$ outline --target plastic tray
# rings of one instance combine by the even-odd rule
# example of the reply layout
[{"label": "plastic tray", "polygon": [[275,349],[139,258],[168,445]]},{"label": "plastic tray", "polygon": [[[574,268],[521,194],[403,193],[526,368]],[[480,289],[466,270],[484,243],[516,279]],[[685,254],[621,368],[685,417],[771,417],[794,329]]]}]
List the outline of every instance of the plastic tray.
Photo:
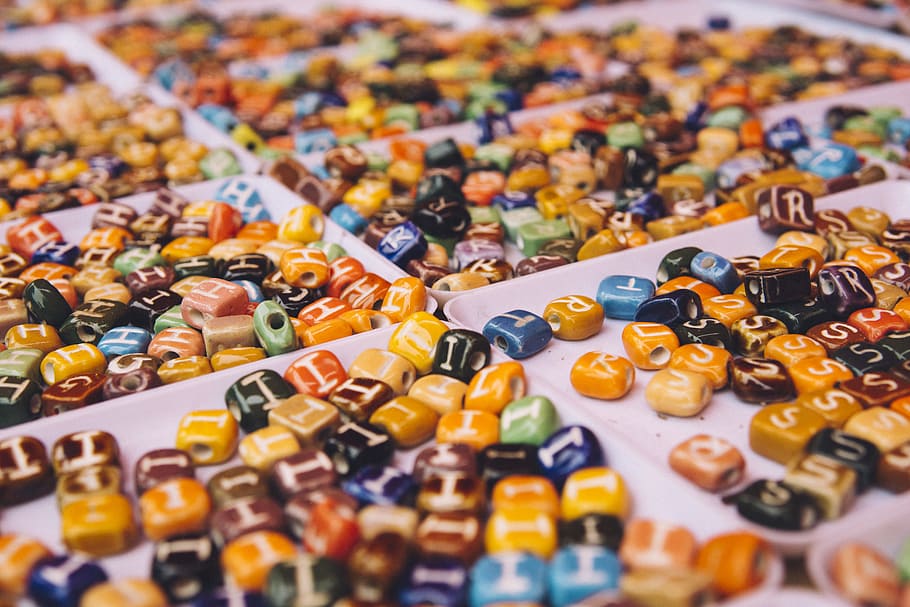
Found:
[{"label": "plastic tray", "polygon": [[896,557],[903,543],[910,538],[910,525],[907,520],[906,514],[910,505],[910,495],[905,495],[899,498],[901,508],[896,504],[890,512],[884,515],[857,520],[853,527],[829,534],[812,546],[807,555],[807,568],[813,584],[822,592],[836,600],[838,605],[846,605],[830,575],[829,565],[839,547],[845,543],[855,541],[864,543],[878,550],[883,554],[890,557]]},{"label": "plastic tray", "polygon": [[1,34],[0,39],[0,50],[16,53],[34,52],[46,48],[62,49],[71,60],[84,63],[91,67],[97,81],[106,85],[116,94],[124,94],[135,91],[146,93],[157,105],[180,108],[183,119],[184,131],[187,137],[204,144],[212,149],[222,147],[230,149],[235,155],[244,173],[253,173],[259,168],[260,161],[194,112],[184,109],[175,97],[158,86],[143,83],[138,75],[95,42],[92,38],[79,30],[76,26],[68,24],[58,24],[37,30],[32,28]]},{"label": "plastic tray", "polygon": [[[573,342],[553,339],[544,351],[523,361],[529,373],[544,377],[574,397],[603,424],[626,436],[652,461],[673,475],[666,462],[670,449],[698,432],[724,436],[737,446],[747,460],[746,479],[779,478],[783,473],[783,466],[754,454],[748,446],[749,422],[759,407],[740,402],[729,390],[717,393],[704,411],[695,418],[658,417],[644,400],[643,393],[652,372],[638,371],[634,388],[624,400],[611,402],[586,398],[576,394],[568,382],[569,371],[579,356],[587,351],[600,350],[621,355],[625,353],[619,337],[626,321],[607,319],[601,332],[588,340]],[[451,321],[479,331],[492,316],[517,308],[540,314],[551,300],[563,295],[578,294],[594,297],[601,278],[614,273],[653,277],[662,258],[667,252],[686,246],[694,246],[726,256],[763,253],[772,248],[777,237],[759,231],[754,216],[739,221],[662,241],[637,249],[628,250],[566,266],[555,272],[542,273],[487,287],[477,293],[469,292],[447,303],[443,309]],[[850,529],[860,520],[876,517],[897,507],[893,496],[877,488],[861,496],[852,510],[843,517],[803,532],[783,532],[756,526],[751,527],[788,553],[798,553],[827,534]],[[910,183],[894,181],[875,184],[819,199],[817,207],[847,209],[866,204],[882,209],[896,219],[906,215],[906,201],[910,195]],[[729,509],[714,495],[707,516],[720,515]],[[707,495],[693,485],[687,484],[687,491]]]},{"label": "plastic tray", "polygon": [[[141,455],[153,449],[173,446],[178,422],[183,415],[193,410],[224,407],[223,394],[231,383],[255,369],[269,368],[282,373],[301,353],[291,353],[264,360],[244,368],[233,368],[186,383],[174,384],[156,390],[81,409],[63,416],[48,418],[10,429],[0,430],[0,439],[25,434],[38,438],[49,448],[57,438],[67,433],[86,430],[105,430],[117,437],[121,448],[121,462],[126,480],[124,490],[127,495],[133,495],[132,471],[136,461]],[[532,374],[527,393],[548,396],[557,405],[564,424],[581,423],[595,430],[604,448],[608,464],[623,476],[633,500],[632,511],[634,517],[649,517],[687,526],[699,540],[738,528],[739,523],[733,513],[705,516],[709,509],[704,496],[685,491],[681,480],[666,474],[651,462],[639,456],[633,448],[608,428],[595,424],[566,397]],[[59,535],[59,516],[53,495],[23,505],[4,510],[4,531],[23,533],[43,541],[54,551],[64,550]],[[100,560],[112,578],[148,575],[152,551],[152,544],[146,541],[127,553]],[[346,368],[361,351],[370,348],[385,348],[393,329],[381,329],[334,342],[322,347],[334,352]],[[782,559],[772,560],[765,583],[753,595],[772,591],[780,586],[783,574]],[[219,470],[240,463],[236,456],[225,465],[197,468],[197,478],[205,482]],[[395,463],[404,469],[410,470],[419,448],[397,453]],[[139,432],[136,420],[145,420]],[[496,361],[506,360],[497,354]]]},{"label": "plastic tray", "polygon": [[746,597],[729,602],[727,607],[850,607],[845,603],[838,599],[806,589],[784,588],[766,593],[754,593]]},{"label": "plastic tray", "polygon": [[885,29],[896,25],[899,10],[893,6],[878,8],[870,8],[848,3],[842,0],[773,0],[774,3],[781,5],[813,12],[820,13],[862,24]]}]

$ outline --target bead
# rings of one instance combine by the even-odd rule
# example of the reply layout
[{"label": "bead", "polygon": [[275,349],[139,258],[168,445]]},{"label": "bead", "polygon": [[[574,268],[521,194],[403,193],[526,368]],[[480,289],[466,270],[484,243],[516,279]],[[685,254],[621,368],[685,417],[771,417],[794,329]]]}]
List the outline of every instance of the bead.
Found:
[{"label": "bead", "polygon": [[875,444],[882,453],[889,452],[910,440],[910,420],[893,410],[877,406],[866,409],[854,415],[845,423],[843,430],[848,433],[867,440]]},{"label": "bead", "polygon": [[45,322],[55,327],[60,327],[66,319],[72,312],[72,308],[55,285],[43,278],[39,278],[30,282],[25,288],[22,295],[28,314],[29,319],[33,322]]},{"label": "bead", "polygon": [[573,472],[565,481],[561,501],[561,515],[564,520],[570,520],[589,514],[607,514],[625,518],[629,510],[629,497],[622,477],[612,469],[603,467],[591,467]]},{"label": "bead", "polygon": [[193,356],[191,357],[173,359],[162,363],[157,372],[161,383],[168,384],[195,378],[212,372],[212,368],[208,359],[203,356]]},{"label": "bead", "polygon": [[[204,344],[204,352],[210,357],[223,350],[235,348],[253,347],[258,343],[254,327],[254,318],[247,315],[233,315],[209,319],[204,325],[202,331],[202,336]],[[287,326],[288,330],[293,332],[288,318]]]},{"label": "bead", "polygon": [[124,579],[113,582],[105,582],[92,587],[82,595],[79,606],[88,607],[100,607],[104,606],[113,607],[164,607],[168,604],[167,599],[158,586],[149,580],[139,579]]},{"label": "bead", "polygon": [[325,607],[336,604],[347,591],[347,586],[344,567],[332,559],[307,555],[298,555],[293,560],[278,563],[269,571],[263,593],[268,604],[278,607],[290,607],[294,605],[305,604],[315,607]]},{"label": "bead", "polygon": [[827,356],[827,352],[823,346],[815,340],[804,335],[786,334],[771,339],[765,346],[764,357],[781,363],[788,367],[807,359]]},{"label": "bead", "polygon": [[313,506],[308,523],[303,531],[302,538],[304,547],[312,554],[324,556],[338,560],[345,560],[359,539],[359,533],[354,506],[339,501],[334,498],[327,498]]},{"label": "bead", "polygon": [[889,451],[882,453],[876,472],[876,484],[889,492],[900,493],[910,490],[910,444],[905,443]]},{"label": "bead", "polygon": [[108,575],[100,565],[72,555],[61,555],[48,558],[37,563],[29,575],[27,585],[29,598],[42,605],[64,606],[78,604],[83,595],[93,586],[107,581]]},{"label": "bead", "polygon": [[273,425],[279,425],[291,431],[303,446],[318,445],[341,424],[341,418],[337,409],[330,403],[317,398],[302,394],[298,394],[282,400],[268,411],[268,424]]},{"label": "bead", "polygon": [[12,327],[7,331],[4,340],[7,348],[31,348],[38,349],[46,354],[64,345],[56,329],[48,324],[23,323]]},{"label": "bead", "polygon": [[906,331],[909,327],[905,320],[893,311],[876,308],[863,308],[855,311],[848,316],[847,323],[860,330],[866,340],[877,343],[889,333]]},{"label": "bead", "polygon": [[54,471],[48,458],[43,444],[37,439],[27,436],[14,436],[0,442],[0,471],[3,475],[2,494],[2,504],[11,506],[36,499],[52,491],[54,486]]},{"label": "bead", "polygon": [[218,371],[237,366],[262,360],[267,357],[267,353],[264,349],[256,347],[240,347],[238,348],[229,348],[218,352],[211,356],[210,360],[213,371]]},{"label": "bead", "polygon": [[59,348],[45,356],[41,364],[41,374],[47,384],[52,385],[66,380],[74,376],[79,375],[103,372],[106,366],[106,360],[102,352],[95,346],[86,343],[82,343]]},{"label": "bead", "polygon": [[556,528],[554,520],[546,515],[528,508],[520,508],[504,512],[500,511],[492,513],[487,523],[485,537],[486,550],[493,554],[508,551],[526,551],[542,558],[549,558],[555,552],[557,540]]},{"label": "bead", "polygon": [[442,334],[437,343],[432,369],[433,373],[439,373],[466,382],[470,382],[474,375],[488,364],[490,357],[490,344],[484,336],[476,332],[465,329],[451,329]]},{"label": "bead", "polygon": [[439,416],[434,410],[413,397],[405,396],[397,396],[379,407],[369,418],[370,423],[387,431],[399,446],[409,448],[419,445],[432,437],[435,431]]},{"label": "bead", "polygon": [[363,422],[348,422],[339,427],[331,436],[326,439],[323,449],[332,460],[339,475],[345,477],[358,471],[368,464],[383,464],[390,460],[394,452],[395,444],[391,436],[384,430]]},{"label": "bead", "polygon": [[822,455],[852,469],[856,474],[857,491],[862,492],[873,482],[879,459],[879,449],[872,443],[863,439],[832,428],[825,428],[812,437],[806,448],[808,453]]},{"label": "bead", "polygon": [[755,403],[764,403],[784,401],[794,397],[796,391],[792,378],[784,365],[774,360],[755,357],[741,357],[732,359],[729,365],[729,371],[731,387],[738,398],[746,402]]},{"label": "bead", "polygon": [[412,473],[416,483],[421,484],[429,478],[439,473],[448,472],[461,472],[473,476],[476,471],[475,452],[466,444],[440,442],[433,446],[422,449],[415,460]]},{"label": "bead", "polygon": [[296,317],[308,325],[312,325],[339,317],[342,314],[350,310],[351,306],[347,303],[339,299],[324,297],[316,300],[302,308]]},{"label": "bead", "polygon": [[812,231],[814,227],[814,200],[810,193],[797,187],[791,186],[777,185],[759,192],[758,197],[758,211],[759,225],[762,230],[771,233],[779,233],[789,230],[795,230]]},{"label": "bead", "polygon": [[423,284],[419,279],[412,277],[406,277],[395,280],[389,288],[383,299],[380,311],[386,314],[395,322],[400,322],[413,313],[424,310],[426,303],[426,290]]},{"label": "bead", "polygon": [[204,530],[211,510],[211,500],[203,485],[194,479],[176,478],[164,482],[146,491],[139,499],[142,526],[146,537],[153,541],[171,538],[175,536]]},{"label": "bead", "polygon": [[283,375],[286,382],[282,382],[288,389],[287,393],[282,394],[279,398],[286,398],[292,395],[292,389],[296,389],[298,392],[319,398],[325,399],[348,377],[342,364],[332,352],[325,350],[315,350],[303,355],[291,363]]},{"label": "bead", "polygon": [[869,278],[862,272],[856,268],[848,266],[829,266],[819,271],[818,276],[819,292],[824,303],[833,314],[839,317],[845,317],[854,311],[875,305],[875,293]]},{"label": "bead", "polygon": [[553,336],[559,339],[572,340],[581,340],[589,338],[599,332],[603,323],[604,311],[600,304],[590,298],[583,296],[571,295],[551,301],[544,310],[543,317],[549,324],[553,332]]},{"label": "bead", "polygon": [[687,321],[674,327],[673,330],[682,345],[690,343],[702,343],[706,345],[723,348],[729,351],[733,349],[731,336],[728,329],[721,321],[711,318],[701,318],[695,320]]},{"label": "bead", "polygon": [[41,381],[41,363],[46,356],[41,350],[32,348],[17,348],[0,351],[0,375],[24,378],[28,378],[37,384]]},{"label": "bead", "polygon": [[115,554],[125,551],[134,543],[136,533],[131,504],[127,498],[118,494],[103,495],[95,494],[69,503],[61,508],[61,525],[63,540],[68,549],[97,557]]},{"label": "bead", "polygon": [[668,293],[656,295],[640,304],[634,315],[634,320],[638,322],[651,322],[669,325],[673,325],[697,318],[702,315],[702,310],[700,298],[695,292],[687,289],[678,289]]},{"label": "bead", "polygon": [[746,519],[763,526],[774,529],[798,531],[809,529],[817,524],[820,514],[814,499],[806,494],[792,490],[782,483],[776,481],[758,480],[751,484],[734,497],[738,513]]},{"label": "bead", "polygon": [[746,464],[739,450],[725,439],[704,434],[698,434],[674,447],[669,456],[669,464],[673,470],[701,488],[715,492],[727,489],[739,483],[743,476]]},{"label": "bead", "polygon": [[599,284],[596,297],[596,301],[602,306],[604,316],[617,319],[632,320],[639,305],[653,297],[655,290],[654,283],[645,278],[623,275],[614,275],[605,277]]},{"label": "bead", "polygon": [[202,329],[205,323],[212,318],[244,314],[249,301],[247,294],[241,286],[218,278],[208,278],[193,288],[180,302],[182,318],[193,328]]},{"label": "bead", "polygon": [[606,400],[615,400],[623,397],[631,390],[635,380],[635,368],[630,361],[624,358],[601,352],[589,352],[584,354],[574,363],[570,372],[570,381],[573,387],[580,393],[588,397]]},{"label": "bead", "polygon": [[656,411],[661,414],[685,417],[689,417],[699,414],[707,405],[713,393],[710,381],[706,376],[695,372],[670,368],[658,371],[650,380],[645,391],[645,398],[650,406]]},{"label": "bead", "polygon": [[679,340],[671,329],[661,324],[650,322],[635,322],[629,324],[623,329],[622,336],[623,346],[630,361],[638,368],[648,370],[661,369],[668,364],[673,351],[679,347]]},{"label": "bead", "polygon": [[540,396],[529,396],[513,401],[502,410],[500,417],[499,441],[503,443],[514,443],[540,445],[558,428],[560,422],[558,413],[552,403],[548,398]]},{"label": "bead", "polygon": [[632,570],[651,569],[686,569],[693,565],[696,554],[696,540],[688,529],[649,519],[635,519],[626,526],[619,553],[619,557],[624,565]]},{"label": "bead", "polygon": [[520,363],[508,362],[490,365],[482,369],[472,378],[465,396],[464,409],[477,409],[496,414],[500,413],[507,404],[525,395],[526,385],[524,370]]},{"label": "bead", "polygon": [[237,466],[223,470],[212,477],[207,483],[207,487],[215,508],[219,509],[231,503],[248,499],[269,496],[269,487],[265,475],[255,468],[248,466]]},{"label": "bead", "polygon": [[900,580],[898,572],[890,559],[870,546],[857,542],[848,542],[839,546],[831,557],[829,564],[832,580],[835,587],[845,599],[855,604],[897,605],[900,592]]},{"label": "bead", "polygon": [[841,349],[852,344],[856,344],[864,341],[862,333],[855,327],[846,323],[837,321],[829,321],[810,328],[805,334],[820,343],[825,347],[829,354],[836,358],[841,359],[834,354]]},{"label": "bead", "polygon": [[130,324],[150,331],[154,329],[155,322],[158,318],[170,310],[173,306],[182,305],[182,297],[176,293],[168,290],[156,289],[151,290],[135,295],[128,305],[128,312]]},{"label": "bead", "polygon": [[785,403],[767,405],[752,417],[749,430],[749,444],[753,451],[771,460],[785,464],[801,453],[813,435],[826,426],[824,417],[812,410],[798,406]]},{"label": "bead", "polygon": [[514,475],[502,479],[495,484],[491,500],[491,507],[493,511],[507,511],[525,508],[530,508],[544,513],[555,518],[559,516],[560,512],[559,498],[552,484],[546,478],[530,475]]},{"label": "bead", "polygon": [[886,406],[894,400],[907,396],[910,391],[910,383],[898,375],[880,371],[869,371],[861,376],[843,381],[839,385],[840,389],[855,397],[864,408]]},{"label": "bead", "polygon": [[277,564],[295,556],[296,551],[292,542],[282,534],[271,531],[254,531],[229,542],[222,551],[220,559],[226,577],[240,588],[247,591],[261,591],[265,584],[270,569]]},{"label": "bead", "polygon": [[294,434],[288,429],[283,426],[272,425],[253,431],[241,440],[238,446],[238,452],[244,464],[263,471],[269,469],[277,460],[296,453],[300,450],[300,446]]},{"label": "bead", "polygon": [[9,427],[35,419],[41,415],[43,406],[48,411],[54,411],[53,407],[56,402],[52,395],[50,408],[45,405],[42,391],[37,383],[25,377],[0,376],[0,427]]},{"label": "bead", "polygon": [[52,556],[50,550],[37,540],[19,534],[5,534],[0,537],[0,562],[3,566],[0,578],[0,589],[6,596],[17,597],[24,594],[29,575],[36,564]]},{"label": "bead", "polygon": [[195,478],[194,464],[188,453],[178,449],[156,449],[145,454],[137,461],[135,467],[134,480],[137,493],[141,494],[164,481],[174,478]]},{"label": "bead", "polygon": [[742,318],[732,323],[730,330],[735,349],[744,356],[763,356],[767,343],[776,337],[786,334],[788,329],[781,321],[773,317],[762,314],[758,314],[753,316]]},{"label": "bead", "polygon": [[488,554],[479,559],[471,570],[470,601],[471,607],[480,607],[499,604],[543,604],[546,598],[547,586],[547,562],[535,555],[519,552],[502,552],[495,554]]},{"label": "bead", "polygon": [[840,517],[851,505],[855,498],[857,490],[856,472],[849,467],[822,454],[807,454],[791,462],[783,479],[787,485],[814,498],[823,517],[830,519]]},{"label": "bead", "polygon": [[429,561],[416,564],[411,571],[409,578],[399,595],[400,602],[406,606],[415,606],[423,604],[433,604],[442,607],[454,607],[465,603],[469,581],[466,569],[454,559],[438,558]]},{"label": "bead", "polygon": [[364,466],[352,476],[342,482],[342,488],[350,495],[358,500],[362,504],[373,504],[388,505],[412,502],[416,488],[410,475],[391,466],[373,465]]},{"label": "bead", "polygon": [[284,525],[284,516],[281,507],[273,500],[267,497],[259,497],[235,501],[215,511],[211,520],[212,536],[214,541],[218,546],[222,546],[245,534],[264,531],[281,532]]},{"label": "bead", "polygon": [[758,586],[764,581],[767,575],[767,564],[772,556],[772,548],[766,541],[754,534],[746,532],[733,532],[712,537],[699,549],[695,567],[700,571],[710,574],[712,578],[714,591],[723,596],[730,596],[740,594]]},{"label": "bead", "polygon": [[237,445],[238,425],[231,413],[224,410],[195,410],[183,416],[178,426],[175,444],[176,448],[189,454],[196,465],[208,465],[224,462],[232,456]]},{"label": "bead", "polygon": [[409,261],[422,258],[427,250],[427,242],[421,230],[413,222],[407,221],[391,229],[381,240],[377,249],[381,255],[401,268],[406,267]]},{"label": "bead", "polygon": [[424,375],[432,370],[434,359],[434,351],[442,335],[448,331],[448,327],[441,321],[428,312],[421,311],[413,314],[399,324],[389,339],[388,350],[405,358],[413,365],[419,374]]},{"label": "bead", "polygon": [[816,392],[830,388],[842,382],[850,381],[853,377],[853,372],[846,366],[835,360],[824,357],[814,357],[801,360],[788,366],[790,376],[797,394]]}]

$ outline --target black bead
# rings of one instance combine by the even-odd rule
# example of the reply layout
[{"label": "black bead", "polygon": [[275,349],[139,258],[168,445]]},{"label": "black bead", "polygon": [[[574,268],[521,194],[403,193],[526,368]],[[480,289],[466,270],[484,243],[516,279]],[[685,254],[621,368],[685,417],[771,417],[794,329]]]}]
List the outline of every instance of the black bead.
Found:
[{"label": "black bead", "polygon": [[678,277],[691,275],[691,263],[694,257],[703,251],[697,247],[684,247],[672,251],[666,254],[659,263],[656,278],[657,285],[661,285],[668,281]]},{"label": "black bead", "polygon": [[612,515],[591,513],[568,521],[561,521],[559,525],[559,538],[561,546],[574,545],[604,546],[614,551],[618,551],[624,534],[624,526],[621,519]]},{"label": "black bead", "polygon": [[810,440],[806,448],[806,452],[820,454],[835,460],[855,471],[857,476],[857,487],[860,492],[869,487],[874,481],[880,455],[879,449],[872,442],[833,428],[825,428],[816,433]]},{"label": "black bead", "polygon": [[759,306],[760,312],[765,315],[770,316],[784,323],[789,333],[804,333],[811,327],[827,321],[832,318],[826,306],[815,297],[804,301],[781,304],[766,307]]},{"label": "black bead", "polygon": [[905,360],[910,358],[910,331],[892,332],[876,342],[876,344],[890,351],[900,360]]},{"label": "black bead", "polygon": [[30,321],[36,323],[46,323],[58,329],[72,312],[70,305],[56,287],[46,279],[36,279],[26,286],[22,295]]},{"label": "black bead", "polygon": [[803,301],[811,295],[811,284],[808,268],[779,268],[763,269],[747,272],[743,277],[743,283],[746,296],[754,305],[771,305]]},{"label": "black bead", "polygon": [[217,274],[217,264],[215,259],[208,255],[200,255],[185,258],[175,261],[172,266],[175,273],[175,280],[180,280],[189,276],[196,276],[215,277]]},{"label": "black bead", "polygon": [[687,289],[678,289],[668,293],[655,296],[641,303],[637,308],[634,319],[637,322],[653,322],[671,326],[698,319],[703,313],[700,296],[694,291]]},{"label": "black bead", "polygon": [[128,306],[128,316],[130,324],[152,331],[157,318],[174,306],[179,305],[182,300],[181,296],[169,290],[161,289],[150,289],[135,295]]},{"label": "black bead", "polygon": [[154,547],[151,575],[152,580],[158,584],[172,603],[182,603],[195,599],[205,592],[211,591],[221,584],[221,571],[216,546],[208,534],[196,534],[176,537],[157,542]]},{"label": "black bead", "polygon": [[369,423],[352,421],[342,425],[327,439],[323,447],[324,452],[333,460],[337,474],[344,477],[351,475],[368,465],[382,466],[388,463],[394,454],[395,448],[395,441],[384,429]]},{"label": "black bead", "polygon": [[674,326],[673,330],[682,345],[693,343],[720,347],[732,352],[733,348],[732,339],[728,328],[721,321],[711,318],[700,318],[694,320],[690,320]]},{"label": "black bead", "polygon": [[268,425],[268,414],[270,409],[275,407],[280,401],[296,394],[295,390],[281,375],[270,369],[262,369],[248,374],[234,382],[227,390],[224,397],[225,402],[228,409],[244,431],[249,433],[262,428]]},{"label": "black bead", "polygon": [[223,279],[228,281],[249,280],[254,282],[260,284],[267,275],[274,270],[274,265],[268,257],[262,254],[256,253],[249,253],[236,256],[226,261],[221,272]]},{"label": "black bead", "polygon": [[425,205],[415,211],[410,219],[429,236],[441,239],[456,238],[461,238],[467,230],[471,223],[471,217],[465,206],[459,202],[439,198],[428,201]]},{"label": "black bead", "polygon": [[119,301],[99,299],[86,302],[77,307],[60,327],[59,334],[62,340],[67,344],[86,343],[96,344],[110,329],[127,323],[127,305]]},{"label": "black bead", "polygon": [[438,341],[433,362],[432,372],[449,376],[466,383],[470,382],[474,375],[489,363],[491,354],[490,342],[480,333],[466,329],[453,329],[444,333]]},{"label": "black bead", "polygon": [[486,484],[488,493],[492,490],[496,483],[503,478],[513,475],[540,475],[541,471],[538,456],[538,450],[536,445],[512,443],[508,444],[498,443],[486,446],[477,456],[477,467],[479,474]]},{"label": "black bead", "polygon": [[765,527],[783,530],[800,531],[810,529],[816,525],[820,517],[820,509],[814,498],[804,493],[798,492],[781,482],[769,480],[758,480],[751,484],[741,492],[724,500],[734,502],[738,512],[743,518]]},{"label": "black bead", "polygon": [[425,166],[429,168],[445,168],[455,166],[460,167],[464,166],[465,162],[464,158],[456,142],[450,138],[431,144],[425,151],[424,156]]},{"label": "black bead", "polygon": [[450,201],[465,204],[466,200],[460,186],[452,178],[447,175],[439,173],[435,173],[421,179],[417,185],[415,195],[415,203],[417,207],[422,207],[433,201],[442,200]]},{"label": "black bead", "polygon": [[840,362],[856,375],[862,375],[868,372],[888,370],[898,364],[899,360],[891,350],[878,344],[866,342],[860,342],[845,346],[831,353],[831,358]]}]

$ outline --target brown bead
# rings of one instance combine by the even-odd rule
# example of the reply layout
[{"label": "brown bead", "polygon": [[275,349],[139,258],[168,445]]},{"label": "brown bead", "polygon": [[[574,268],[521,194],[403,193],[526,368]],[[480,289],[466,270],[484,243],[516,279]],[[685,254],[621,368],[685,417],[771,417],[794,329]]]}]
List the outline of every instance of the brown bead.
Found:
[{"label": "brown bead", "polygon": [[806,331],[806,335],[817,341],[826,349],[829,354],[839,349],[854,343],[859,343],[865,341],[865,338],[860,330],[853,326],[844,322],[836,321],[829,321],[814,326]]},{"label": "brown bead", "polygon": [[149,489],[165,481],[175,478],[195,478],[195,467],[191,457],[184,450],[164,448],[151,451],[143,455],[137,460],[134,471],[134,481],[136,492],[140,495]]},{"label": "brown bead", "polygon": [[737,397],[746,402],[753,403],[769,403],[789,400],[795,397],[795,388],[787,369],[783,364],[775,360],[755,357],[741,357],[732,359],[729,365],[729,373],[731,386]]},{"label": "brown bead", "polygon": [[308,169],[289,155],[285,155],[275,160],[267,165],[263,168],[263,173],[278,181],[292,191],[296,191],[303,178],[310,175]]},{"label": "brown bead", "polygon": [[567,259],[558,255],[536,255],[520,260],[515,268],[515,276],[524,276],[566,265],[570,262]]},{"label": "brown bead", "polygon": [[788,333],[786,326],[779,320],[770,316],[757,314],[748,317],[739,319],[732,323],[730,329],[731,335],[736,351],[745,356],[759,357],[763,355],[767,343],[774,338]]},{"label": "brown bead", "polygon": [[222,471],[213,476],[207,483],[208,491],[216,508],[224,507],[234,501],[251,498],[268,496],[269,492],[268,483],[263,473],[251,466],[236,466]]},{"label": "brown bead", "polygon": [[408,545],[406,539],[397,533],[383,532],[368,540],[363,541],[355,547],[348,560],[349,580],[353,597],[359,600],[374,602],[387,598],[403,573],[408,563]]},{"label": "brown bead", "polygon": [[351,145],[343,145],[333,148],[326,152],[324,160],[326,167],[331,175],[344,179],[348,181],[355,182],[366,172],[368,163],[367,158],[359,149]]},{"label": "brown bead", "polygon": [[328,400],[340,410],[343,415],[356,421],[367,421],[372,414],[383,404],[394,398],[395,394],[392,388],[381,380],[364,377],[354,377],[346,380],[341,384],[329,395]]},{"label": "brown bead", "polygon": [[56,493],[58,506],[61,510],[70,503],[89,497],[101,495],[111,495],[120,493],[122,489],[122,474],[120,469],[114,466],[91,466],[76,471],[61,475],[58,479]]},{"label": "brown bead", "polygon": [[910,490],[910,442],[907,442],[883,454],[879,461],[876,474],[876,484],[886,490],[896,493],[901,493]]},{"label": "brown bead", "polygon": [[167,289],[175,282],[175,272],[170,266],[154,266],[147,268],[141,268],[129,273],[124,279],[125,284],[129,289],[131,293],[135,294],[145,290],[154,288],[159,289]]},{"label": "brown bead", "polygon": [[301,538],[309,523],[313,509],[320,504],[326,502],[331,502],[338,510],[355,512],[358,507],[357,500],[346,492],[336,487],[329,487],[296,495],[287,501],[284,510],[288,526],[295,537]]},{"label": "brown bead", "polygon": [[3,440],[0,445],[0,497],[2,504],[10,506],[33,500],[50,492],[54,486],[54,474],[44,446],[39,439],[28,436],[17,436]]},{"label": "brown bead", "polygon": [[280,505],[268,496],[258,496],[232,501],[213,513],[210,524],[213,539],[217,545],[223,546],[242,535],[256,531],[266,531],[283,532],[285,520],[284,514]]},{"label": "brown bead", "polygon": [[418,278],[427,286],[431,286],[435,283],[451,273],[448,268],[428,263],[418,260],[412,260],[406,265],[406,270],[409,274]]},{"label": "brown bead", "polygon": [[476,223],[470,225],[463,238],[465,240],[487,240],[499,243],[502,243],[505,237],[505,231],[501,224],[493,222],[494,223]]},{"label": "brown bead", "polygon": [[854,228],[848,217],[843,212],[836,209],[822,209],[814,212],[814,228],[817,233],[824,237],[833,232],[839,232],[853,230]]},{"label": "brown bead", "polygon": [[485,503],[485,488],[483,483],[477,476],[458,472],[438,472],[422,482],[417,497],[416,504],[418,509],[423,512],[451,512],[475,514],[481,514]]},{"label": "brown bead", "polygon": [[105,375],[101,373],[75,375],[45,389],[41,397],[45,416],[50,416],[77,409],[99,402],[102,398]]},{"label": "brown bead", "polygon": [[54,469],[58,474],[74,471],[84,467],[99,465],[119,465],[119,447],[115,437],[105,431],[94,430],[71,433],[61,437],[54,444],[51,451],[51,457]]},{"label": "brown bead", "polygon": [[331,460],[323,451],[313,448],[305,448],[298,452],[280,459],[273,464],[270,473],[272,485],[280,495],[287,499],[299,494],[309,492],[328,487],[334,484],[336,480],[336,474],[334,466]]},{"label": "brown bead", "polygon": [[480,274],[488,279],[491,284],[511,279],[513,275],[513,268],[506,260],[484,259],[480,259],[469,264],[461,271],[466,272]]},{"label": "brown bead", "polygon": [[476,471],[476,456],[470,446],[464,443],[441,443],[421,450],[414,463],[413,470],[414,480],[421,485],[432,476],[448,472],[461,472],[468,475],[474,475]]},{"label": "brown bead", "polygon": [[759,226],[764,231],[777,234],[790,230],[812,231],[814,227],[814,199],[810,193],[795,186],[775,185],[760,191],[757,197]]},{"label": "brown bead", "polygon": [[894,400],[910,395],[910,381],[892,373],[877,371],[871,371],[841,383],[839,388],[857,399],[864,408],[879,406],[886,406]]},{"label": "brown bead", "polygon": [[467,564],[472,563],[479,555],[483,548],[482,526],[479,519],[475,515],[452,513],[431,513],[425,517],[418,527],[415,541],[418,550],[424,557],[437,556],[448,556],[458,559]]}]

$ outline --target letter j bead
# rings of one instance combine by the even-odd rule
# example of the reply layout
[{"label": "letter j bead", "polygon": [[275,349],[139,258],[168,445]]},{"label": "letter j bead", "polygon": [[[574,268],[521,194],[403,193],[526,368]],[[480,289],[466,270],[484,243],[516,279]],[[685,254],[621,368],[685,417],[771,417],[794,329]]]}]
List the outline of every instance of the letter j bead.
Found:
[{"label": "letter j bead", "polygon": [[522,359],[532,356],[545,348],[552,338],[553,332],[549,323],[539,316],[524,310],[517,309],[493,317],[483,326],[482,334],[496,347],[512,358],[517,359]]}]

